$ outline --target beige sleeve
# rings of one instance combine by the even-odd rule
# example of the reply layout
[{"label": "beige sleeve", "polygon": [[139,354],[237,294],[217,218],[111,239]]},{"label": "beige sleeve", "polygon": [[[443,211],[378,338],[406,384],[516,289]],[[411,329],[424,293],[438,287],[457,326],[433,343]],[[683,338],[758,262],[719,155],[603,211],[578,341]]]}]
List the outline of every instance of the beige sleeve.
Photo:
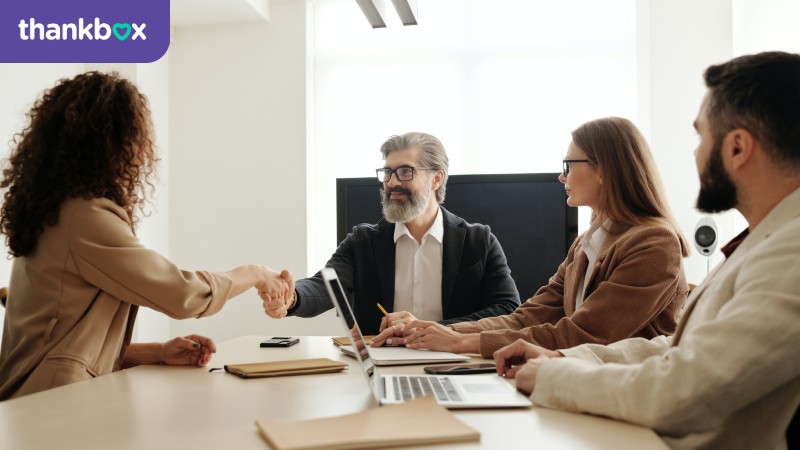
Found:
[{"label": "beige sleeve", "polygon": [[178,319],[211,315],[219,311],[230,296],[232,282],[228,276],[220,272],[182,270],[158,252],[145,248],[134,234],[124,211],[110,200],[96,199],[78,208],[68,218],[70,254],[79,274],[88,282],[122,301],[153,309]]}]

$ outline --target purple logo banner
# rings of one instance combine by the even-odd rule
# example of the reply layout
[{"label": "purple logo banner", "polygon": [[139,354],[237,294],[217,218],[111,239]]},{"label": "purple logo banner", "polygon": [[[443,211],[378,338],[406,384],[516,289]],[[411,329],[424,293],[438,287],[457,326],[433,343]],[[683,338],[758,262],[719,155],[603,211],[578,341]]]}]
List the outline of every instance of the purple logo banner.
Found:
[{"label": "purple logo banner", "polygon": [[147,63],[160,59],[168,49],[170,37],[169,21],[170,17],[169,0],[0,0],[0,63]]}]

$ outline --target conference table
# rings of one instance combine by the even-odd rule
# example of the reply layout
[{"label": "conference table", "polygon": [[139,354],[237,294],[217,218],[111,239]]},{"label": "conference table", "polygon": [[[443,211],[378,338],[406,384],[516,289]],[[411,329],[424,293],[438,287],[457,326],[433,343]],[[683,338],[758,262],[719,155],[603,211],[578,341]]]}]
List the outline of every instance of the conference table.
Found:
[{"label": "conference table", "polygon": [[[353,413],[376,407],[367,383],[355,360],[342,354],[328,336],[302,336],[299,344],[286,348],[259,348],[266,336],[245,336],[220,344],[208,367],[139,366],[90,380],[0,403],[0,449],[16,450],[57,448],[62,449],[270,449],[255,427],[255,419],[305,420]],[[421,449],[501,449],[524,448],[564,449],[667,449],[665,445],[652,430],[623,422],[582,414],[567,413],[534,406],[530,408],[467,410],[453,410],[457,418],[481,432],[481,442],[413,447]],[[343,372],[336,373],[251,379],[242,379],[221,370],[209,372],[209,368],[231,364],[320,357],[346,362],[351,366]],[[422,365],[378,367],[380,373],[423,373]],[[487,362],[478,357],[469,362]]]}]

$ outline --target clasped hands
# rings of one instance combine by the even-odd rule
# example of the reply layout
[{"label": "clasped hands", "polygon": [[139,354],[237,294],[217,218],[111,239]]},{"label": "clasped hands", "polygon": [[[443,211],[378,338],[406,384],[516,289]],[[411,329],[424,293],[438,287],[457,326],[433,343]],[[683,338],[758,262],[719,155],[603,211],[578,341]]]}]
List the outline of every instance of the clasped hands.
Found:
[{"label": "clasped hands", "polygon": [[464,335],[435,322],[416,319],[410,312],[397,312],[388,315],[381,320],[381,332],[373,338],[371,346],[376,347],[387,345],[393,346],[404,345],[409,348],[454,352],[458,353],[471,351],[464,346]]},{"label": "clasped hands", "polygon": [[267,279],[261,285],[257,286],[258,292],[263,304],[264,311],[270,317],[278,319],[286,316],[289,309],[293,307],[296,301],[295,284],[292,274],[287,269],[279,273],[271,271],[278,275]]}]

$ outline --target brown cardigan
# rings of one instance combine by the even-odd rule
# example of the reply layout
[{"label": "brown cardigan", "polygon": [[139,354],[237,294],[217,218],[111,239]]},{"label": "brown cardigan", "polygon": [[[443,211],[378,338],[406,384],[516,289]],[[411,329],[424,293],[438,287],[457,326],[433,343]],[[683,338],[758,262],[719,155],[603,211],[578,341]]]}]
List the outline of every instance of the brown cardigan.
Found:
[{"label": "brown cardigan", "polygon": [[575,240],[568,253],[567,257],[549,283],[509,315],[449,325],[460,333],[480,333],[480,353],[485,357],[491,357],[496,350],[517,340],[522,339],[550,349],[563,349],[586,343],[607,344],[631,337],[651,338],[660,335],[668,335],[674,332],[679,311],[689,292],[681,261],[681,245],[676,233],[669,228],[658,225],[641,225],[628,228],[617,226],[609,231],[597,257],[593,273],[586,287],[583,304],[575,311],[576,292],[581,277],[585,276],[588,259],[581,249],[580,238]]},{"label": "brown cardigan", "polygon": [[70,199],[62,206],[57,225],[44,229],[34,253],[14,260],[10,282],[0,358],[0,401],[91,378],[119,370],[129,343],[138,306],[146,306],[175,318],[202,317],[218,312],[230,295],[231,279],[223,273],[183,271],[159,254],[142,246],[134,234],[129,220],[124,210],[108,199]]}]

